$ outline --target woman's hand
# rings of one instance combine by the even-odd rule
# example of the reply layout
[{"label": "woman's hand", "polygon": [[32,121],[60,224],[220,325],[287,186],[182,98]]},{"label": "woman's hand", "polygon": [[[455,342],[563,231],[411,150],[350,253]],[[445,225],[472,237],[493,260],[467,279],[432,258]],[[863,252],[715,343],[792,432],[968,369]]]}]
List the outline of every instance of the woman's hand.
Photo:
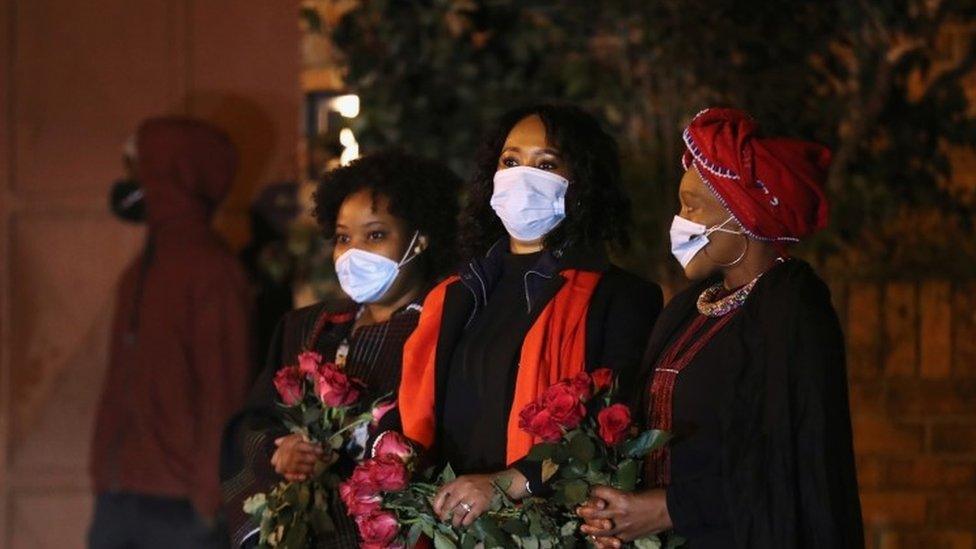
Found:
[{"label": "woman's hand", "polygon": [[[589,534],[590,540],[598,549],[615,549],[620,547],[622,543],[618,538],[610,536],[598,536],[593,534]],[[610,531],[613,527],[612,522],[608,519],[597,519],[587,519],[585,523],[581,526],[581,531],[585,534],[587,534],[595,529],[599,531]],[[577,514],[583,518],[589,514],[586,510],[603,510],[606,506],[606,502],[601,499],[591,498],[577,509]]]},{"label": "woman's hand", "polygon": [[271,459],[271,464],[277,473],[282,475],[287,481],[298,482],[308,480],[314,473],[322,471],[318,467],[327,466],[335,461],[335,456],[331,451],[327,452],[319,445],[309,442],[301,434],[291,434],[275,440],[276,450]]},{"label": "woman's hand", "polygon": [[513,469],[494,474],[476,475],[464,475],[442,486],[437,493],[433,502],[433,511],[444,521],[451,520],[455,527],[469,526],[489,508],[494,494],[496,482],[510,482],[507,493],[512,499],[520,499],[527,495],[525,488],[526,477]]},{"label": "woman's hand", "polygon": [[581,527],[582,533],[597,537],[594,541],[600,547],[619,547],[622,542],[627,542],[672,528],[672,523],[667,509],[665,492],[662,488],[635,493],[624,492],[605,486],[598,486],[591,491],[592,500],[578,509],[578,513],[586,522]]}]

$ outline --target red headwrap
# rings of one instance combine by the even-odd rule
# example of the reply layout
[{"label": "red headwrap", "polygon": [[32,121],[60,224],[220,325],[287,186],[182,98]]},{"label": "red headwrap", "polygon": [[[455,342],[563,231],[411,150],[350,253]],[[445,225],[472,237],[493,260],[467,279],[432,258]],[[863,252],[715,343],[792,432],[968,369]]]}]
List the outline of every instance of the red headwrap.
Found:
[{"label": "red headwrap", "polygon": [[745,112],[735,109],[710,108],[700,112],[685,130],[683,136],[687,149],[682,159],[685,169],[694,166],[703,180],[750,236],[757,239],[778,242],[794,242],[826,226],[829,206],[823,188],[831,156],[827,147],[811,142],[785,138],[765,138],[757,136],[758,126]]}]

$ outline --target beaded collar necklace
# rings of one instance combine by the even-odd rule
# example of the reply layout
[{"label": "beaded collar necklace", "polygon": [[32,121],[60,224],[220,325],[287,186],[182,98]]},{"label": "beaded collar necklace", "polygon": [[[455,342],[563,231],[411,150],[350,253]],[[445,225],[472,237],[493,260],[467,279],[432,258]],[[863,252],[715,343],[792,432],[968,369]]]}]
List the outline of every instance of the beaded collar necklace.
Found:
[{"label": "beaded collar necklace", "polygon": [[[697,308],[701,314],[710,317],[721,317],[741,307],[759,280],[766,272],[765,270],[748,283],[733,292],[721,297],[726,290],[722,281],[705,289],[700,295],[697,301]],[[780,257],[776,259],[777,264],[785,262],[785,258]]]}]

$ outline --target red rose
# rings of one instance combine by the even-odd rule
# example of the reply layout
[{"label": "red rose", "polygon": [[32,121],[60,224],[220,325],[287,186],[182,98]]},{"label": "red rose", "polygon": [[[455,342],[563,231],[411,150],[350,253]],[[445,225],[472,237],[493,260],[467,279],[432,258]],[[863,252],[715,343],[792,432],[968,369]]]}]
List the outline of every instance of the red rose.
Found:
[{"label": "red rose", "polygon": [[382,491],[394,492],[403,490],[407,486],[409,474],[406,466],[400,458],[394,455],[386,455],[373,458],[363,463],[365,469],[370,483]]},{"label": "red rose", "polygon": [[303,376],[298,367],[293,366],[280,369],[275,376],[273,382],[283,403],[288,406],[293,406],[301,402],[303,395]]},{"label": "red rose", "polygon": [[562,436],[563,432],[558,423],[554,421],[548,411],[544,409],[539,402],[534,402],[524,407],[520,414],[519,427],[526,432],[547,442],[554,442],[559,440]]},{"label": "red rose", "polygon": [[572,380],[572,384],[578,391],[581,399],[585,401],[592,397],[593,391],[593,382],[590,375],[585,372],[579,372]]},{"label": "red rose", "polygon": [[613,371],[608,368],[601,368],[594,371],[591,375],[594,386],[598,392],[611,386],[614,376]]},{"label": "red rose", "polygon": [[305,375],[312,376],[317,372],[322,362],[322,356],[318,353],[311,351],[305,351],[298,355],[299,369]]},{"label": "red rose", "polygon": [[625,438],[629,431],[631,424],[631,416],[629,408],[626,405],[617,403],[610,406],[600,411],[597,417],[597,421],[599,426],[599,434],[605,443],[611,446],[618,444]]},{"label": "red rose", "polygon": [[392,455],[406,462],[414,455],[414,450],[412,446],[405,436],[395,431],[387,431],[381,435],[375,444],[373,450],[373,457]]},{"label": "red rose", "polygon": [[367,460],[356,466],[348,481],[355,489],[358,495],[367,496],[373,496],[379,494],[380,489],[371,476],[369,469],[369,465],[372,460]]},{"label": "red rose", "polygon": [[381,403],[376,406],[372,411],[372,424],[374,427],[377,426],[382,417],[391,410],[396,407],[397,401],[396,400],[386,403]]},{"label": "red rose", "polygon": [[346,506],[348,515],[355,517],[375,512],[380,510],[382,501],[381,497],[377,494],[364,491],[362,486],[351,480],[340,484],[339,489],[340,497]]},{"label": "red rose", "polygon": [[399,533],[399,527],[395,515],[389,512],[380,511],[356,517],[356,523],[362,542],[361,547],[381,547],[385,548],[391,546]]},{"label": "red rose", "polygon": [[343,407],[351,405],[358,400],[360,393],[360,384],[356,381],[337,369],[334,364],[323,364],[315,374],[315,386],[316,394],[325,405],[332,407]]},{"label": "red rose", "polygon": [[544,408],[555,422],[565,429],[570,430],[576,428],[587,413],[581,401],[581,395],[576,386],[569,381],[561,381],[547,388],[543,396],[543,402]]}]

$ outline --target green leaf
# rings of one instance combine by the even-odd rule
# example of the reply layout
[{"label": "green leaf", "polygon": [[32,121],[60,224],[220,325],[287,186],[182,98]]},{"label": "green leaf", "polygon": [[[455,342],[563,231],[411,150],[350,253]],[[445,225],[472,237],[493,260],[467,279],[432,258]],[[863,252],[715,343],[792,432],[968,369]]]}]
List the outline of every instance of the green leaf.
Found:
[{"label": "green leaf", "polygon": [[662,545],[660,540],[657,535],[653,535],[637,539],[632,542],[636,549],[661,549]]},{"label": "green leaf", "polygon": [[627,459],[620,463],[617,470],[614,475],[613,480],[613,487],[623,491],[629,492],[634,490],[637,484],[639,469],[639,463],[633,459]]},{"label": "green leaf", "polygon": [[317,421],[321,418],[323,413],[322,408],[317,406],[304,408],[303,412],[302,419],[305,425],[310,425]]},{"label": "green leaf", "polygon": [[460,545],[461,549],[475,549],[480,542],[478,538],[470,533],[466,533],[462,535],[462,536]]},{"label": "green leaf", "polygon": [[293,507],[297,506],[299,501],[299,485],[296,483],[289,483],[281,495],[282,502]]},{"label": "green leaf", "polygon": [[251,496],[244,501],[243,507],[243,511],[249,515],[256,517],[260,515],[267,506],[267,496],[263,493],[258,493]]},{"label": "green leaf", "polygon": [[434,545],[435,549],[457,549],[457,545],[446,535],[439,530],[434,530]]},{"label": "green leaf", "polygon": [[595,446],[592,441],[586,433],[582,431],[577,431],[575,435],[570,440],[567,449],[571,458],[581,463],[586,464],[595,456]]},{"label": "green leaf", "polygon": [[281,546],[290,549],[300,549],[308,546],[308,531],[306,523],[301,520],[299,520],[288,529],[287,529],[281,542]]},{"label": "green leaf", "polygon": [[452,481],[456,479],[456,474],[450,464],[447,464],[441,473],[438,479],[440,483],[447,483]]},{"label": "green leaf", "polygon": [[408,532],[407,537],[407,547],[414,547],[422,534],[423,534],[423,528],[421,523],[417,522],[412,524]]},{"label": "green leaf", "polygon": [[510,518],[501,524],[502,530],[516,536],[521,537],[528,536],[530,532],[527,524],[518,518]]},{"label": "green leaf", "polygon": [[625,457],[634,458],[641,458],[647,455],[650,451],[664,446],[671,439],[671,434],[662,430],[649,430],[628,441],[622,445],[621,452]]},{"label": "green leaf", "polygon": [[687,540],[683,537],[675,534],[672,531],[667,537],[665,545],[665,549],[675,549],[682,546],[686,544]]},{"label": "green leaf", "polygon": [[552,457],[557,446],[556,444],[550,443],[539,443],[532,447],[526,458],[530,461],[539,462]]},{"label": "green leaf", "polygon": [[564,466],[561,470],[561,477],[565,479],[581,479],[586,477],[589,470],[585,462],[582,463],[574,460],[567,466]]},{"label": "green leaf", "polygon": [[507,537],[494,520],[482,515],[475,522],[472,526],[477,534],[484,540],[486,548],[499,547],[505,547],[504,542]]},{"label": "green leaf", "polygon": [[565,483],[562,489],[564,504],[571,507],[582,503],[586,500],[589,493],[589,487],[584,481],[578,480],[573,480]]}]

